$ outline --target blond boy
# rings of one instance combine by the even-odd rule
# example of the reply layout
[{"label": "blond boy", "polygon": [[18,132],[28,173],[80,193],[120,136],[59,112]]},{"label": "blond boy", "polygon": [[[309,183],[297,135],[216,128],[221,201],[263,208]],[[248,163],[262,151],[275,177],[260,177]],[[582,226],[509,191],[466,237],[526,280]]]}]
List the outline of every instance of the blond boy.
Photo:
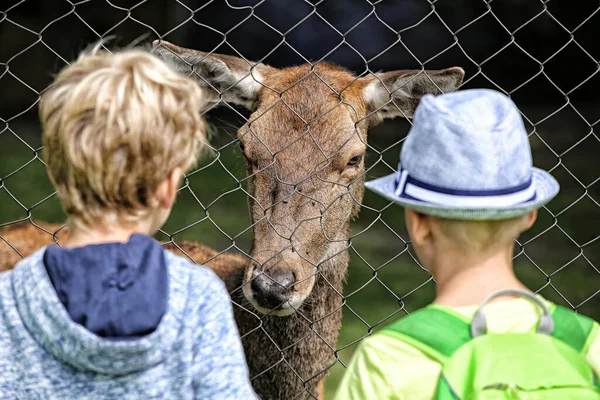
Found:
[{"label": "blond boy", "polygon": [[[398,173],[366,183],[368,188],[404,206],[407,230],[419,261],[435,278],[437,294],[432,305],[398,321],[363,341],[354,355],[335,398],[339,400],[377,399],[402,399],[402,400],[522,398],[524,399],[598,399],[598,391],[591,373],[600,371],[600,341],[597,334],[599,324],[560,308],[535,295],[518,280],[513,270],[512,258],[515,239],[534,224],[538,210],[559,192],[558,182],[546,172],[532,167],[528,138],[517,107],[505,96],[491,90],[465,90],[440,96],[425,96],[416,111],[414,124],[403,146]],[[494,369],[507,366],[503,362],[514,363],[516,367],[533,360],[523,360],[517,350],[508,345],[495,352],[484,346],[498,339],[547,344],[550,351],[534,354],[531,358],[544,357],[558,348],[574,360],[581,354],[582,385],[586,387],[575,394],[574,384],[570,393],[549,376],[567,376],[570,366],[567,364],[537,362],[534,368],[524,369],[537,376],[515,376],[516,381],[504,382],[501,374]],[[574,342],[573,329],[577,328],[580,335],[578,354],[561,340]],[[565,327],[552,319],[558,309],[568,321]],[[483,385],[479,374],[491,373],[491,385]],[[498,361],[499,353],[517,354],[508,360]],[[548,337],[564,331],[571,332],[560,339]],[[482,357],[491,361],[482,372]],[[446,368],[454,368],[454,379]],[[511,375],[510,363],[504,372]],[[455,358],[462,357],[463,366]]]},{"label": "blond boy", "polygon": [[184,172],[194,164],[203,139],[204,126],[198,112],[203,106],[202,92],[194,82],[177,74],[151,54],[136,49],[112,54],[95,49],[61,71],[50,88],[41,96],[40,107],[45,157],[50,176],[69,221],[71,232],[63,247],[50,246],[21,261],[12,271],[0,275],[0,398],[79,399],[254,399],[228,295],[223,284],[209,269],[192,265],[187,261],[164,251],[151,237],[168,217]]}]

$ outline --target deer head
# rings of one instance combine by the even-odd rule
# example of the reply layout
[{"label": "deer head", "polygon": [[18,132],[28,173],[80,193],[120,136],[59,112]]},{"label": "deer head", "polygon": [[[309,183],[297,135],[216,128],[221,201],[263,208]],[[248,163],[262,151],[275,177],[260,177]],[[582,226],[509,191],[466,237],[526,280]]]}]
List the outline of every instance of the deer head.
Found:
[{"label": "deer head", "polygon": [[463,81],[464,71],[457,67],[441,70],[400,70],[357,77],[345,69],[325,63],[277,69],[261,63],[251,63],[239,57],[205,53],[157,41],[154,45],[156,53],[180,72],[195,77],[199,85],[205,88],[209,104],[217,104],[222,101],[243,106],[252,112],[248,122],[239,129],[238,137],[248,175],[249,204],[254,233],[251,261],[246,266],[243,289],[245,297],[260,312],[283,316],[294,313],[310,295],[323,263],[345,250],[350,220],[359,212],[364,190],[364,157],[367,147],[367,129],[385,119],[400,116],[411,117],[421,97],[427,93],[437,94],[455,90]]}]

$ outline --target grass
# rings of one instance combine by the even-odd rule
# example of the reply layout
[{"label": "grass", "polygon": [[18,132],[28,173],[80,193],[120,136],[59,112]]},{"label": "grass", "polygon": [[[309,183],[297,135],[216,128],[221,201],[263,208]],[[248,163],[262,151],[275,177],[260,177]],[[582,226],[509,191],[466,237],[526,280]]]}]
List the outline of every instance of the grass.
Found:
[{"label": "grass", "polygon": [[[429,303],[434,297],[434,283],[428,274],[417,265],[410,255],[410,249],[400,237],[406,239],[402,209],[368,192],[360,216],[353,224],[351,260],[345,293],[348,300],[338,345],[340,360],[347,365],[359,339],[380,328],[406,311],[411,312]],[[585,190],[559,167],[554,173],[562,185],[562,193],[549,207],[553,213],[563,212],[556,221],[548,211],[542,210],[535,227],[521,238],[525,251],[515,259],[515,268],[520,278],[533,289],[541,289],[542,295],[560,304],[581,305],[578,311],[599,319],[598,299],[586,300],[600,289],[600,276],[592,265],[600,262],[597,241],[581,246],[597,236],[598,207],[592,199],[600,197],[593,186]],[[163,230],[170,233],[177,232],[175,238],[201,241],[220,250],[235,246],[246,251],[250,246],[251,233],[243,231],[250,225],[245,194],[240,190],[236,180],[245,174],[235,143],[223,149],[216,158],[204,160],[201,168],[189,177],[189,186],[181,190],[173,212]],[[11,123],[11,129],[0,133],[0,225],[28,217],[51,222],[65,221],[56,196],[49,197],[53,191],[42,163],[34,150],[40,148],[39,131],[30,124]],[[386,131],[378,129],[371,133],[371,144],[377,148],[389,148],[382,158],[391,165],[396,164],[400,147],[391,130],[407,131],[403,121],[387,125]],[[326,392],[330,399],[343,374],[344,367],[336,362],[326,382]],[[554,165],[553,155],[544,155],[544,147],[533,142],[534,152],[540,156],[535,161],[547,170]],[[586,156],[569,164],[570,170],[585,171],[590,158]],[[370,173],[369,179],[391,172],[382,162],[378,162]],[[217,148],[233,140],[230,135],[222,133],[212,142]],[[370,165],[379,159],[372,151],[367,160]],[[526,243],[544,231],[543,236]],[[576,172],[579,178],[587,172]],[[591,175],[580,179],[594,179]]]}]

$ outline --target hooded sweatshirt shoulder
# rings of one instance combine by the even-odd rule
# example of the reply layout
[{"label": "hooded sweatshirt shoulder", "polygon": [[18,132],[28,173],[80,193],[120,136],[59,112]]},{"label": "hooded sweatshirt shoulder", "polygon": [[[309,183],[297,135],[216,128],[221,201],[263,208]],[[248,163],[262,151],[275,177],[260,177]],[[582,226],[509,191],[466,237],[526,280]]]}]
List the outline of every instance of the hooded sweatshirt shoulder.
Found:
[{"label": "hooded sweatshirt shoulder", "polygon": [[108,339],[96,335],[71,319],[53,287],[42,260],[45,248],[18,263],[14,270],[0,274],[0,398],[55,399],[73,398],[84,399],[256,399],[248,379],[248,373],[228,294],[223,284],[210,269],[190,264],[187,260],[165,252],[168,269],[169,293],[167,309],[153,333],[138,338]]}]

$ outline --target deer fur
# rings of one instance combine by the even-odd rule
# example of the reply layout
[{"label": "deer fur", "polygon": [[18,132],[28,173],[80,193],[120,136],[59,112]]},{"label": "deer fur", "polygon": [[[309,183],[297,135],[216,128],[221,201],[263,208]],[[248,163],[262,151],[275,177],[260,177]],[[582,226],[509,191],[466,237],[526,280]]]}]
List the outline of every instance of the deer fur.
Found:
[{"label": "deer fur", "polygon": [[[35,223],[29,222],[23,222],[8,226],[0,231],[0,272],[12,269],[22,258],[28,256],[41,247],[64,242],[68,236],[69,230],[67,226],[59,224],[50,224],[37,221]],[[220,254],[212,248],[193,242],[183,241],[176,244],[172,243],[164,244],[165,248],[178,255],[192,258],[211,268],[226,284],[232,291],[240,286],[240,282],[243,275],[239,272],[245,265],[246,259],[237,255],[226,253]]]},{"label": "deer fur", "polygon": [[[412,117],[421,96],[455,90],[462,82],[464,71],[456,67],[437,71],[402,70],[357,77],[343,68],[325,63],[277,69],[261,63],[252,63],[237,57],[205,53],[164,42],[155,42],[155,53],[180,72],[193,76],[205,92],[210,104],[215,105],[225,102],[247,108],[253,113],[238,133],[248,175],[249,206],[254,235],[249,259],[216,251],[200,244],[189,242],[166,245],[167,249],[212,268],[226,284],[231,293],[236,321],[241,335],[253,385],[258,395],[264,400],[322,398],[323,379],[327,371],[335,362],[336,343],[341,324],[343,300],[342,291],[349,260],[347,240],[351,221],[358,213],[363,198],[367,129],[387,118],[399,116]],[[30,223],[21,223],[0,232],[0,270],[11,268],[20,257],[15,250],[25,257],[41,246],[53,243],[68,233],[58,225],[39,224],[46,232]],[[272,299],[281,299],[280,305]]]}]

